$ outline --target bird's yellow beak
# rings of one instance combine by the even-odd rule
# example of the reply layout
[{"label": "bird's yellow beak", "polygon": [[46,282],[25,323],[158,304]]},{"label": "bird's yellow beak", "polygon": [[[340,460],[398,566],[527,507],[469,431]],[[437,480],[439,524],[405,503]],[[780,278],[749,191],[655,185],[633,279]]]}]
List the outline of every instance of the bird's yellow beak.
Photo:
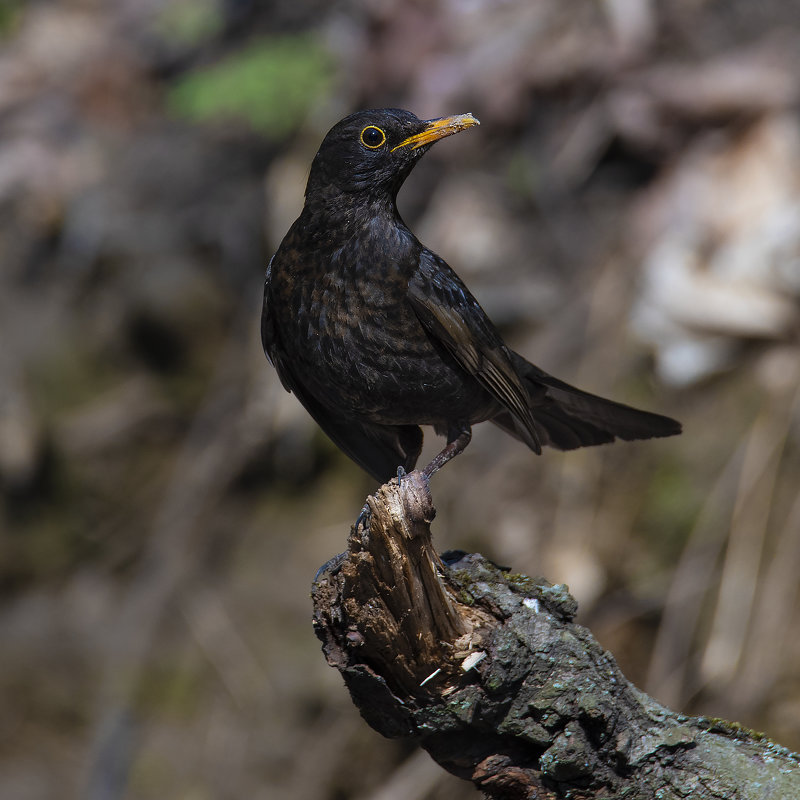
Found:
[{"label": "bird's yellow beak", "polygon": [[429,121],[427,127],[422,131],[409,137],[393,148],[392,152],[400,148],[409,147],[413,150],[469,128],[481,124],[471,113],[463,114]]}]

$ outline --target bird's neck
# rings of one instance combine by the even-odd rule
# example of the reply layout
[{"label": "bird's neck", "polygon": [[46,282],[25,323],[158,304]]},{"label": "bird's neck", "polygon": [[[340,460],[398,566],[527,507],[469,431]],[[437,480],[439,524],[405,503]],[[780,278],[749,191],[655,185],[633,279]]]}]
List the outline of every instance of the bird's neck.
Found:
[{"label": "bird's neck", "polygon": [[406,227],[397,209],[395,197],[383,192],[371,194],[361,193],[351,193],[332,190],[328,192],[317,192],[313,197],[307,197],[303,214],[317,227],[326,231],[329,236],[346,239],[374,231]]},{"label": "bird's neck", "polygon": [[340,196],[335,202],[321,202],[318,194],[314,202],[307,203],[296,225],[295,235],[302,239],[304,247],[315,252],[317,257],[310,260],[325,271],[341,271],[351,275],[354,265],[369,264],[369,273],[360,275],[361,281],[367,276],[376,280],[416,263],[416,255],[422,247],[400,217],[393,197],[372,198]]}]

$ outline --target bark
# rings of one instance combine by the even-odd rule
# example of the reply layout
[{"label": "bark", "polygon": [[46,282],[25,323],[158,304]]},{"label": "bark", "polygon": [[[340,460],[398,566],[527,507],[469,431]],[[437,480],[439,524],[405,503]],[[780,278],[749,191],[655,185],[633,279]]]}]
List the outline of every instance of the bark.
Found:
[{"label": "bark", "polygon": [[385,736],[414,738],[444,769],[474,783],[488,798],[625,798],[631,800],[702,798],[793,800],[800,797],[800,757],[762,736],[725,721],[684,716],[667,709],[626,681],[612,656],[598,645],[588,630],[572,622],[578,606],[565,586],[506,572],[478,554],[446,554],[443,561],[432,547],[430,525],[435,513],[424,476],[415,472],[385,485],[367,501],[367,521],[353,527],[344,558],[313,585],[314,624],[328,662],[341,671],[353,700],[367,722]]}]

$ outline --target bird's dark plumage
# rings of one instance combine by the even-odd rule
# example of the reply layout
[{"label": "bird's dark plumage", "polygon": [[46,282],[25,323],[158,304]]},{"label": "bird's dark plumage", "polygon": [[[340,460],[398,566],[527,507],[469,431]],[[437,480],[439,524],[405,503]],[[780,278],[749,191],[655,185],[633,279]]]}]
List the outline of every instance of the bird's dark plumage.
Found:
[{"label": "bird's dark plumage", "polygon": [[436,140],[479,123],[470,115],[423,121],[403,109],[382,109],[352,114],[330,129],[312,163],[304,207],[270,262],[266,276],[262,322],[262,342],[286,389],[293,392],[329,437],[349,456],[379,481],[390,479],[399,469],[413,470],[422,446],[421,424],[428,424],[447,437],[448,445],[425,470],[429,475],[469,443],[471,424],[491,420],[539,454],[544,444],[564,450],[622,439],[643,439],[680,433],[680,424],[666,417],[641,411],[584,392],[552,377],[508,348],[477,301],[446,262],[419,242],[400,218],[395,203],[397,192],[419,158]]}]

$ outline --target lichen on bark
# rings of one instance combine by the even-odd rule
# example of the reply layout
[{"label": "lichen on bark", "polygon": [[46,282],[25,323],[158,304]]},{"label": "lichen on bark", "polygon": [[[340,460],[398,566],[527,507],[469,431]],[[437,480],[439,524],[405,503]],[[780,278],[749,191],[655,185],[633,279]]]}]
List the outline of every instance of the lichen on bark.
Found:
[{"label": "lichen on bark", "polygon": [[414,738],[445,769],[476,784],[489,798],[625,798],[629,800],[704,798],[793,800],[800,796],[800,762],[798,756],[760,736],[727,723],[683,716],[662,706],[628,682],[614,660],[574,618],[578,606],[565,586],[506,572],[478,554],[450,554],[440,559],[431,542],[430,524],[435,514],[425,478],[417,471],[385,485],[368,500],[368,523],[354,526],[343,561],[313,586],[314,624],[329,663],[341,671],[354,702],[368,723],[385,736]]}]

